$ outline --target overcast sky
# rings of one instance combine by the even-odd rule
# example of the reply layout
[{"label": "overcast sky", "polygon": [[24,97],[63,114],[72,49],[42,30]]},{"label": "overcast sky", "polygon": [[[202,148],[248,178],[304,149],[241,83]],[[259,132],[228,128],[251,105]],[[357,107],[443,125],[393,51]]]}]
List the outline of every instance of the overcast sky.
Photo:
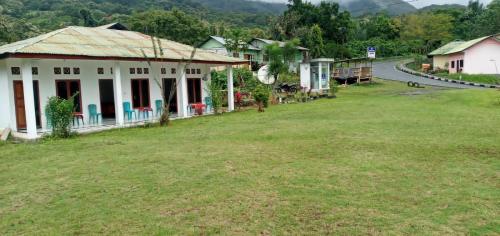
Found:
[{"label": "overcast sky", "polygon": [[[413,0],[413,2],[409,2],[412,0],[404,0],[408,2],[419,8],[422,7],[429,5],[436,4],[447,4],[456,3],[465,5],[467,4],[469,0]],[[277,2],[281,2],[285,3],[288,1],[286,0],[265,0],[263,1]],[[492,1],[493,0],[481,0],[479,1],[485,4],[485,5]],[[322,0],[310,0],[313,2],[319,2]],[[386,0],[389,3],[394,1],[392,0]],[[342,1],[350,1],[348,0],[339,0]]]}]

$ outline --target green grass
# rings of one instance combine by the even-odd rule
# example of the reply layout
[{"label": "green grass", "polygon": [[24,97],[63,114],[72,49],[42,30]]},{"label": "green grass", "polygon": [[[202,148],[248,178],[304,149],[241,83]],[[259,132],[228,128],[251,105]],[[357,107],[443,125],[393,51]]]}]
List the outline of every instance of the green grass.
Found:
[{"label": "green grass", "polygon": [[436,76],[448,78],[456,80],[460,80],[460,76],[463,81],[466,81],[479,83],[494,84],[492,85],[499,84],[500,84],[500,76],[498,75],[479,75],[461,74],[457,74],[437,73]]},{"label": "green grass", "polygon": [[217,116],[175,121],[170,128],[142,128],[118,130],[70,139],[27,144],[5,144],[0,146],[0,235],[38,234],[43,235],[105,234],[184,235],[202,234],[247,235],[318,234],[363,235],[371,234],[409,235],[498,235],[500,231],[500,115],[499,92],[494,90],[447,90],[407,88],[405,84],[379,81],[376,85],[354,86],[340,91],[338,100],[325,99],[310,103],[273,106],[261,115],[254,110]]}]

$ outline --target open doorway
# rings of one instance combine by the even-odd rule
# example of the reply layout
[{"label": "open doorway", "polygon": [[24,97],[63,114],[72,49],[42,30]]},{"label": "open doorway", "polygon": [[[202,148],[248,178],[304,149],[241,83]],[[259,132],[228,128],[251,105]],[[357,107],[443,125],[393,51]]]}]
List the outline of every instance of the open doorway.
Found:
[{"label": "open doorway", "polygon": [[188,92],[188,100],[189,104],[202,103],[201,90],[201,79],[193,78],[189,78],[188,80],[187,78]]},{"label": "open doorway", "polygon": [[75,113],[83,113],[81,98],[82,97],[80,80],[56,80],[56,94],[58,97],[69,100],[73,95],[74,97],[74,109]]},{"label": "open doorway", "polygon": [[132,105],[134,109],[150,108],[151,106],[150,98],[149,81],[148,79],[131,79],[132,99]]},{"label": "open doorway", "polygon": [[100,101],[102,117],[104,119],[115,119],[116,117],[115,107],[114,88],[113,80],[111,79],[103,79],[99,80],[99,87]]},{"label": "open doorway", "polygon": [[[168,99],[170,96],[172,91],[172,99],[170,103],[169,112],[174,113],[178,113],[177,96],[177,91],[176,80],[174,79],[169,79],[165,78],[164,80],[163,78],[163,86],[165,97],[165,99]],[[165,105],[167,102],[168,101],[164,101]]]}]

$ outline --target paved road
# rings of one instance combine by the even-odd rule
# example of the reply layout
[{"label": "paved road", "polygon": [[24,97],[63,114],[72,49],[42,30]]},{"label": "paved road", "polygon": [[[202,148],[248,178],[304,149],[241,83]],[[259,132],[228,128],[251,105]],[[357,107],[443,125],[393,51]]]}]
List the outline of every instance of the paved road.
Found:
[{"label": "paved road", "polygon": [[452,83],[441,81],[433,80],[426,78],[421,77],[408,74],[395,69],[395,66],[400,62],[396,60],[394,61],[387,61],[375,62],[373,65],[373,70],[374,76],[382,79],[406,82],[411,81],[420,83],[422,85],[437,86],[441,87],[456,88],[478,88],[478,87],[466,85]]}]

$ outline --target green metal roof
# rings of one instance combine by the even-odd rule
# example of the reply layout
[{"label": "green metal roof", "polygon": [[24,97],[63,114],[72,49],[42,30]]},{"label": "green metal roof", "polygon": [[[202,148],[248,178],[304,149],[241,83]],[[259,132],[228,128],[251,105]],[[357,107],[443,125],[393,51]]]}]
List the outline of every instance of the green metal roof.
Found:
[{"label": "green metal roof", "polygon": [[489,38],[493,38],[497,40],[499,40],[500,34],[495,34],[497,35],[492,35],[479,38],[468,41],[457,41],[451,42],[435,50],[428,55],[432,56],[443,55],[447,55],[461,52],[485,40]]},{"label": "green metal roof", "polygon": [[458,45],[453,48],[444,54],[451,54],[461,52],[475,45],[476,44],[481,42],[486,39],[492,37],[490,36],[485,36],[487,37],[483,37],[465,42]]},{"label": "green metal roof", "polygon": [[444,55],[449,51],[453,49],[463,43],[465,43],[462,41],[453,41],[435,50],[428,55],[434,56],[439,55]]}]

